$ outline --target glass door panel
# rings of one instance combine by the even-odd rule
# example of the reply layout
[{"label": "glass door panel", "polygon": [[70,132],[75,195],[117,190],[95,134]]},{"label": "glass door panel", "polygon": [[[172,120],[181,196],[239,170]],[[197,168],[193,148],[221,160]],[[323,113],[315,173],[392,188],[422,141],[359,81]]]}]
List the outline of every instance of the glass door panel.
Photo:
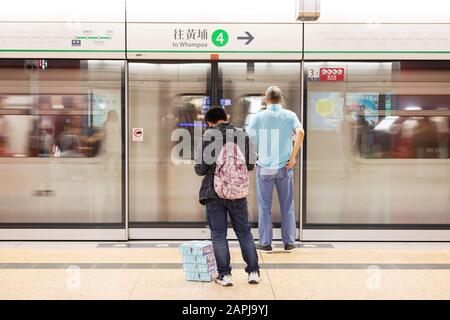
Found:
[{"label": "glass door panel", "polygon": [[[210,99],[208,84],[210,73],[210,63],[146,63],[129,63],[129,121],[130,125],[129,144],[129,218],[131,227],[206,227],[205,209],[198,201],[198,191],[202,179],[194,173],[193,149],[202,132],[203,113],[209,109]],[[180,139],[180,135],[190,139],[190,147],[179,152],[173,150]],[[143,131],[142,141],[134,141],[132,131],[136,127]],[[199,133],[194,138],[194,131]]]},{"label": "glass door panel", "polygon": [[[446,61],[312,62],[305,63],[306,94],[305,109],[307,121],[306,214],[304,227],[363,227],[410,228],[415,225],[425,225],[431,229],[450,225],[450,164],[449,160],[450,122],[450,63]],[[342,69],[342,79],[334,78],[318,74],[326,72],[332,73]]]},{"label": "glass door panel", "polygon": [[125,229],[125,215],[122,188],[124,184],[122,137],[122,116],[124,109],[124,61],[72,60],[41,60],[0,60],[0,224],[14,225],[14,228],[32,227],[57,229],[63,225],[67,228],[107,228]]},{"label": "glass door panel", "polygon": [[[219,78],[222,85],[219,94],[222,98],[219,100],[221,105],[225,108],[230,115],[230,121],[237,126],[245,129],[248,125],[253,115],[254,114],[265,108],[264,101],[265,90],[270,86],[277,85],[283,92],[283,105],[284,107],[297,113],[300,119],[301,87],[300,81],[301,77],[301,67],[300,63],[267,62],[233,62],[227,63],[219,63]],[[257,225],[258,219],[258,208],[256,194],[255,173],[251,173],[251,183],[249,200],[249,219],[255,225]],[[295,174],[295,180],[296,194],[295,199],[297,218],[297,223],[299,220],[299,201],[300,189],[299,170],[300,166],[298,165],[294,168]],[[273,214],[274,225],[279,227],[280,219],[280,212],[278,199],[274,189]]]}]

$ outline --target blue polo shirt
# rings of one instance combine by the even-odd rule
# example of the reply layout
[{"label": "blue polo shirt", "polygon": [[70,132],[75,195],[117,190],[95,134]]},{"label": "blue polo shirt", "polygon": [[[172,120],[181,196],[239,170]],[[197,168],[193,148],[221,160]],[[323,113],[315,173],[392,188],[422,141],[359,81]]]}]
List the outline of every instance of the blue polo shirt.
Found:
[{"label": "blue polo shirt", "polygon": [[267,106],[267,109],[259,112],[254,115],[248,127],[248,134],[254,138],[258,154],[257,165],[263,168],[279,169],[285,166],[293,150],[293,138],[296,128],[302,127],[297,115],[293,112],[285,109],[279,104],[272,104]]}]

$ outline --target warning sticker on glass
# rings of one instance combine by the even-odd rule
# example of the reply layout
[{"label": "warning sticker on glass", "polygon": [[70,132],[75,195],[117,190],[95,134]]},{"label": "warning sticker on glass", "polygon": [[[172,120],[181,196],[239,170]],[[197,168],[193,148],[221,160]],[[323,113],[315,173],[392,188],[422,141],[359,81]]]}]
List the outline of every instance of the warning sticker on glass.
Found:
[{"label": "warning sticker on glass", "polygon": [[133,128],[132,135],[132,140],[135,142],[142,142],[144,137],[144,133],[143,128]]}]

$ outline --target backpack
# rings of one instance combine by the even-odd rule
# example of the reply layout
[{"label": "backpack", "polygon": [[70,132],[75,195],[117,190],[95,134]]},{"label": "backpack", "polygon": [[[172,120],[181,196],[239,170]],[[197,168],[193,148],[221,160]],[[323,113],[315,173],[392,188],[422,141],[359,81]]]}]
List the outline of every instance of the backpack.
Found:
[{"label": "backpack", "polygon": [[245,157],[236,143],[232,142],[226,142],[226,143],[221,150],[216,161],[214,177],[214,190],[220,198],[227,199],[238,199],[247,197],[249,193],[249,177]]}]

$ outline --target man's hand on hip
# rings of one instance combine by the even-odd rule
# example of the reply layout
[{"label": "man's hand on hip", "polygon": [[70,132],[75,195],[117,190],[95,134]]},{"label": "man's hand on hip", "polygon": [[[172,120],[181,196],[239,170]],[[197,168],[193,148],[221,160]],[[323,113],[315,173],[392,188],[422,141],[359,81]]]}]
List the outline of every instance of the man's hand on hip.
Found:
[{"label": "man's hand on hip", "polygon": [[296,161],[295,157],[290,157],[290,158],[285,166],[286,169],[291,169],[295,166],[296,162]]}]

